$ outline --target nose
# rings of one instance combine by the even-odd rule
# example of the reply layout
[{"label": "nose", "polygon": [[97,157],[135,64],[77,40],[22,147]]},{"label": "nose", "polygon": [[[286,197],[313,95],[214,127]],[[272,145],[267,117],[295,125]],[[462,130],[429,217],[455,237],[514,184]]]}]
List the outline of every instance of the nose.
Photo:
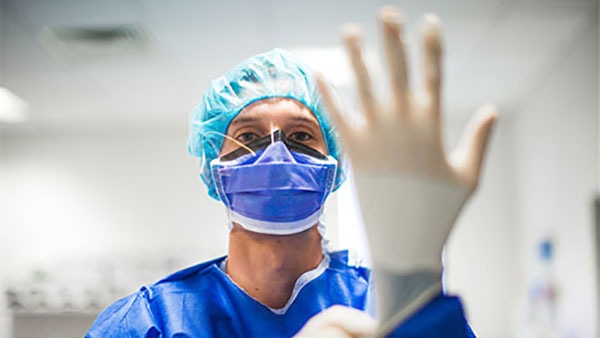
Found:
[{"label": "nose", "polygon": [[282,131],[277,131],[271,134],[271,143],[260,156],[255,163],[265,163],[280,162],[278,163],[287,162],[292,163],[296,161],[287,146],[285,140],[285,136]]},{"label": "nose", "polygon": [[280,142],[284,142],[286,139],[285,135],[282,130],[278,129],[271,133],[271,143]]}]

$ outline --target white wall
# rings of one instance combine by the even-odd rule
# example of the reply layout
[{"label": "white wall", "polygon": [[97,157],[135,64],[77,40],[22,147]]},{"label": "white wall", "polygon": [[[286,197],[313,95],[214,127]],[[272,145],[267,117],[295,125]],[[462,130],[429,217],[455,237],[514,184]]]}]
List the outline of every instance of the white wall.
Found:
[{"label": "white wall", "polygon": [[[461,218],[447,251],[447,281],[450,290],[455,290],[463,296],[473,327],[481,337],[522,336],[526,325],[528,291],[535,277],[537,248],[540,241],[546,236],[552,236],[556,244],[554,271],[558,290],[557,307],[557,326],[561,337],[597,337],[596,270],[592,201],[598,190],[598,90],[597,32],[585,36],[563,59],[556,60],[554,72],[543,75],[536,87],[524,93],[521,101],[499,107],[502,114],[495,132],[482,187]],[[451,140],[458,130],[455,122],[451,122],[449,132]]]},{"label": "white wall", "polygon": [[[529,292],[539,267],[536,263],[539,242],[547,236],[553,236],[556,246],[553,268],[557,290],[556,317],[559,337],[598,337],[595,242],[592,202],[598,191],[598,34],[596,28],[563,51],[562,58],[555,59],[551,73],[543,73],[516,102],[498,103],[501,115],[493,138],[482,187],[462,216],[448,247],[446,276],[449,288],[462,294],[473,328],[482,337],[523,337],[527,323]],[[451,121],[448,132],[451,140],[456,138],[459,121]]]},{"label": "white wall", "polygon": [[[504,338],[512,335],[514,305],[517,300],[517,284],[520,277],[519,273],[517,252],[519,239],[515,222],[515,182],[513,149],[516,145],[514,141],[512,119],[509,113],[500,118],[493,133],[479,188],[460,217],[445,251],[445,285],[450,292],[458,294],[462,297],[471,326],[479,337]],[[454,145],[467,122],[466,119],[450,120],[447,125],[448,143]]]},{"label": "white wall", "polygon": [[520,280],[521,295],[525,295],[527,284],[532,274],[536,242],[547,233],[554,234],[557,244],[555,270],[559,289],[558,318],[565,337],[597,337],[596,272],[592,201],[598,192],[598,39],[597,31],[581,38],[576,48],[568,51],[565,58],[558,61],[553,72],[545,74],[540,86],[533,88],[524,101],[515,121],[515,158],[517,181],[518,226],[521,243],[519,257],[524,278]]},{"label": "white wall", "polygon": [[[201,257],[213,255],[223,250],[225,241],[215,242],[212,237],[226,233],[223,226],[224,216],[219,204],[208,200],[198,176],[197,163],[186,154],[186,132],[158,128],[114,130],[110,129],[69,131],[63,130],[32,130],[3,134],[2,154],[3,205],[8,206],[3,213],[2,222],[10,226],[2,228],[13,238],[2,248],[15,255],[46,262],[57,256],[77,255],[83,258],[109,255],[117,257],[124,253],[135,255],[194,252]],[[18,262],[9,262],[13,268]]]},{"label": "white wall", "polygon": [[[23,130],[3,130],[0,142],[0,236],[3,240],[0,250],[0,284],[3,290],[8,286],[33,283],[35,271],[47,273],[46,279],[79,291],[83,294],[81,282],[92,288],[109,288],[112,282],[123,288],[106,297],[113,297],[132,292],[139,284],[151,282],[171,271],[225,253],[227,239],[224,213],[221,205],[207,198],[205,189],[198,176],[197,162],[188,156],[186,150],[186,121],[179,130],[163,126],[114,129],[110,128],[83,129],[74,131],[28,127]],[[68,274],[67,280],[59,274]]]}]

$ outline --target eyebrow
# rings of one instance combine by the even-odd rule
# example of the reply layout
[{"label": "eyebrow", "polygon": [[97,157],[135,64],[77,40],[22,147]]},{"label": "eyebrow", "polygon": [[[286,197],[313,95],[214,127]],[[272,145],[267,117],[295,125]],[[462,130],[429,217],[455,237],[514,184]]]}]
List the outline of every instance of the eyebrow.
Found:
[{"label": "eyebrow", "polygon": [[[248,123],[253,123],[261,120],[261,119],[257,117],[247,116],[239,116],[232,120],[233,121],[229,124],[234,126],[236,125]],[[314,125],[319,125],[317,120],[315,119],[311,119],[307,117],[303,116],[294,116],[290,118],[291,120],[297,122],[301,122]]]},{"label": "eyebrow", "polygon": [[231,126],[240,124],[249,123],[255,122],[260,120],[259,118],[246,116],[238,116],[232,120],[230,124]]},{"label": "eyebrow", "polygon": [[295,116],[290,119],[297,122],[302,122],[310,124],[316,124],[317,126],[319,125],[317,120],[316,119],[312,119],[302,116]]}]

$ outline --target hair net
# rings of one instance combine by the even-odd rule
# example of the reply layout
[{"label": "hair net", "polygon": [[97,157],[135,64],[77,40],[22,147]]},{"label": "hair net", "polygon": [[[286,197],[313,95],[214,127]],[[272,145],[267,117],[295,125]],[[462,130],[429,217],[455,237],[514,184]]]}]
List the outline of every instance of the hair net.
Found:
[{"label": "hair net", "polygon": [[190,154],[201,159],[201,176],[203,181],[207,186],[209,195],[218,200],[210,170],[210,162],[218,156],[229,124],[239,113],[243,108],[256,101],[263,99],[278,97],[294,99],[302,103],[312,111],[316,117],[324,137],[329,155],[333,156],[339,163],[333,190],[337,189],[345,179],[340,150],[335,129],[329,120],[316,85],[314,73],[303,63],[289,52],[279,49],[274,50],[254,56],[246,60],[225,75],[212,81],[209,88],[192,114],[190,124],[190,132],[188,142],[188,150]]}]

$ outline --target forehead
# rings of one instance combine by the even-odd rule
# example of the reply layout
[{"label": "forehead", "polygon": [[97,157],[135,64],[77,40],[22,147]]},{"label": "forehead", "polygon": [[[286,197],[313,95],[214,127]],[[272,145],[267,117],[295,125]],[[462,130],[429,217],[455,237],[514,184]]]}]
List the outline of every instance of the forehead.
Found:
[{"label": "forehead", "polygon": [[230,125],[231,126],[252,122],[301,122],[313,124],[319,126],[317,119],[311,110],[299,101],[288,98],[271,98],[257,101],[244,108],[232,121]]}]

